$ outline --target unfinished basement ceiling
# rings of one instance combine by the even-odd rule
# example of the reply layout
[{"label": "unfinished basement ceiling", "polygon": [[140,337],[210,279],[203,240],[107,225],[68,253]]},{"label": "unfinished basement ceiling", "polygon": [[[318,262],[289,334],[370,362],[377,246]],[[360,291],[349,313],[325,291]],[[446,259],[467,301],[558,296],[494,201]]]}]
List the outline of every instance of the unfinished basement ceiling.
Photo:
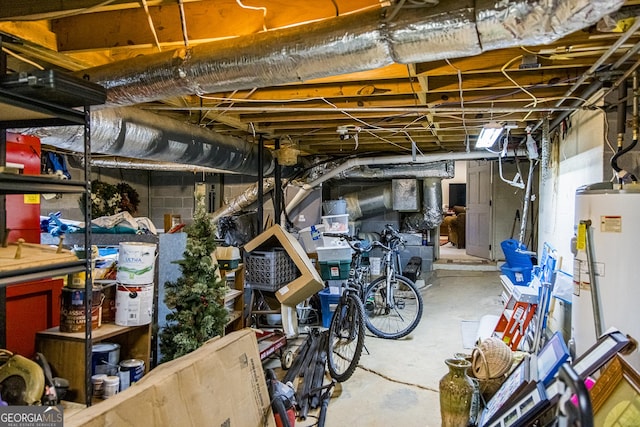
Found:
[{"label": "unfinished basement ceiling", "polygon": [[[527,16],[545,18],[548,10],[560,3],[558,17],[577,16],[585,22],[557,40],[537,37],[546,25],[563,35],[564,18],[537,25],[516,20],[522,28],[506,26],[505,15],[494,14],[513,39],[506,48],[477,28],[490,21],[493,2],[487,0],[467,1],[406,0],[391,2],[375,0],[339,0],[292,2],[259,0],[145,1],[140,2],[80,0],[49,2],[0,0],[0,31],[8,58],[8,72],[28,71],[38,66],[91,74],[115,95],[118,85],[126,87],[113,104],[133,106],[256,144],[260,135],[271,148],[278,139],[282,147],[299,149],[302,155],[327,155],[331,156],[370,155],[459,152],[471,151],[480,128],[491,120],[517,127],[510,131],[514,142],[521,141],[527,125],[537,126],[545,117],[552,121],[581,106],[581,100],[601,84],[613,85],[637,64],[640,35],[625,18],[640,14],[639,1],[524,1],[508,3],[528,8]],[[222,88],[198,93],[182,88],[153,86],[159,60],[169,58],[178,64],[200,47],[213,58],[222,57],[222,49],[242,51],[235,80],[209,82],[204,88]],[[380,40],[370,40],[367,50],[379,45],[386,55],[387,29],[401,28],[393,36],[411,41],[411,28],[422,33],[439,32],[452,40],[433,39],[433,52],[393,51],[393,40],[389,42],[391,59],[364,51],[348,52],[348,60],[336,64],[334,57],[303,70],[292,53],[321,56],[354,33],[365,35],[384,33]],[[279,51],[283,54],[262,65],[260,75],[252,75],[256,54]],[[590,7],[613,10],[608,21],[589,26],[596,12],[582,13]],[[148,99],[136,98],[128,85],[143,87],[149,82]],[[296,36],[296,48],[278,45],[279,34]],[[344,37],[321,38],[323,27],[337,33],[344,27]],[[430,22],[405,22],[419,15],[429,16]],[[223,68],[230,64],[212,61],[202,67]],[[463,35],[447,36],[447,30],[454,27]],[[284,72],[301,75],[297,83]],[[468,33],[481,41],[466,43]],[[178,66],[175,80],[184,79]],[[364,70],[337,74],[341,70]],[[292,70],[282,65],[292,61]]]}]

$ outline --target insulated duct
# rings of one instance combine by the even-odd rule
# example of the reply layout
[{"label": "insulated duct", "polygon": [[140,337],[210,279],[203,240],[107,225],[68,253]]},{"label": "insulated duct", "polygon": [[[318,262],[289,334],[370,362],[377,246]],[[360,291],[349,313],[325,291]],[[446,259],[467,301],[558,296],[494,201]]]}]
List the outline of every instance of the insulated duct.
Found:
[{"label": "insulated duct", "polygon": [[335,178],[348,179],[383,179],[406,178],[425,178],[429,177],[450,178],[454,178],[455,168],[453,160],[441,161],[442,162],[393,165],[386,165],[379,167],[370,167],[365,165],[342,172]]},{"label": "insulated duct", "polygon": [[423,198],[422,202],[423,208],[423,223],[421,229],[433,229],[440,226],[443,220],[442,205],[442,191],[441,178],[437,178],[425,178],[423,181]]},{"label": "insulated duct", "polygon": [[[473,160],[494,158],[500,156],[502,152],[484,151],[473,151],[469,152],[427,154],[414,158],[409,155],[385,156],[361,158],[353,158],[348,160],[331,170],[303,185],[293,199],[289,201],[286,207],[286,211],[290,212],[311,193],[314,188],[331,179],[337,178],[345,172],[351,169],[363,166],[371,166],[375,165],[388,167],[391,165],[401,165],[424,164],[449,160]],[[507,157],[516,156],[526,156],[526,151],[519,150],[507,153]]]},{"label": "insulated duct", "polygon": [[[255,176],[259,170],[258,153],[258,146],[236,137],[222,135],[197,126],[134,108],[113,108],[91,111],[91,148],[93,153],[112,154],[133,158],[194,165]],[[84,129],[78,125],[77,126],[51,127],[20,130],[22,134],[30,134],[39,137],[42,143],[77,152],[82,152],[84,148]],[[272,156],[265,152],[263,171],[265,175],[272,172],[274,165]]]},{"label": "insulated duct", "polygon": [[351,14],[297,26],[201,44],[176,50],[141,56],[81,71],[81,75],[107,87],[107,105],[129,105],[188,95],[256,88],[303,81],[318,78],[373,69],[389,65],[394,62],[407,64],[476,55],[485,51],[517,46],[547,44],[563,36],[591,25],[623,5],[623,0],[510,1],[478,0],[444,2],[432,7],[402,9],[390,22],[385,18],[388,8]]},{"label": "insulated duct", "polygon": [[91,162],[91,167],[119,169],[140,170],[175,172],[210,173],[228,173],[230,172],[205,167],[186,164],[148,161],[147,160],[115,157],[92,157]]},{"label": "insulated duct", "polygon": [[381,187],[375,187],[361,191],[346,194],[342,196],[347,205],[347,212],[349,215],[349,220],[356,220],[364,216],[364,217],[385,212],[393,208],[392,189],[391,183]]},{"label": "insulated duct", "polygon": [[[211,215],[211,219],[215,224],[221,218],[239,212],[254,203],[258,198],[258,182],[249,187],[239,196],[225,206],[219,209]],[[275,180],[272,178],[263,179],[263,194],[266,194],[274,188]]]},{"label": "insulated duct", "polygon": [[[186,47],[176,50],[141,56],[81,71],[77,74],[107,88],[107,106],[126,106],[174,97],[264,87],[378,68],[393,63],[413,63],[475,55],[485,51],[515,46],[545,44],[592,24],[623,6],[624,0],[568,0],[560,2],[467,0],[441,3],[436,6],[401,10],[389,21],[385,16],[389,8],[347,15],[297,26]],[[94,108],[91,119],[92,150],[99,153],[137,158],[197,165],[256,176],[258,167],[255,147],[239,139],[225,136],[163,117],[152,118],[149,113]],[[82,151],[77,127],[74,131],[62,127],[50,129],[42,142],[57,147]],[[265,153],[264,173],[269,174],[273,167],[270,153]]]}]

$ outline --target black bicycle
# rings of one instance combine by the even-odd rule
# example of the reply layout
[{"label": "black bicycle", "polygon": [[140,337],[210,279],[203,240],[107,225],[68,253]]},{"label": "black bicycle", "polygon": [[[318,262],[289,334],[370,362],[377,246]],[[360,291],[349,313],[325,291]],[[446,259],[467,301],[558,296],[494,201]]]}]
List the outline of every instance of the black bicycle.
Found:
[{"label": "black bicycle", "polygon": [[372,282],[366,289],[364,296],[365,319],[368,329],[376,336],[387,339],[396,339],[406,336],[416,328],[422,317],[424,301],[415,283],[411,280],[399,274],[400,265],[399,260],[399,251],[404,246],[405,242],[400,233],[387,224],[381,236],[381,241],[375,245],[381,247],[385,253],[383,260],[384,274]]},{"label": "black bicycle", "polygon": [[[366,243],[356,238],[343,235],[326,233],[324,234],[333,237],[339,237],[347,242],[354,252],[352,259],[350,274],[351,286],[364,291],[359,293],[364,306],[365,321],[367,328],[378,337],[388,339],[396,339],[406,336],[416,328],[422,317],[424,301],[414,282],[406,277],[399,274],[400,264],[399,252],[405,242],[399,232],[390,225],[386,225],[381,235],[381,241]],[[362,266],[362,255],[369,252],[375,247],[380,247],[384,253],[382,264],[384,274],[369,284],[370,272],[369,266]]]},{"label": "black bicycle", "polygon": [[[328,367],[331,377],[340,382],[348,380],[353,374],[360,359],[364,344],[364,310],[362,300],[365,287],[361,276],[367,272],[360,265],[361,246],[350,242],[350,246],[355,250],[349,277],[343,290],[331,321],[329,329],[328,356]],[[345,237],[337,234],[333,237]]]}]

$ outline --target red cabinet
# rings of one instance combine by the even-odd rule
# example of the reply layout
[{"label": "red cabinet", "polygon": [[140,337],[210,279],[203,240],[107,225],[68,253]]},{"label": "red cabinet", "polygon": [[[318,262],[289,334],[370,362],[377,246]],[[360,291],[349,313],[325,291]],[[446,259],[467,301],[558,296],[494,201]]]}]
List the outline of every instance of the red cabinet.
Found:
[{"label": "red cabinet", "polygon": [[8,286],[6,290],[6,348],[14,353],[20,354],[28,358],[33,357],[35,350],[35,337],[37,332],[59,325],[60,315],[60,297],[63,284],[63,279],[46,279],[38,281]]},{"label": "red cabinet", "polygon": [[[8,241],[14,242],[21,238],[30,243],[40,243],[40,194],[6,195],[6,209],[7,215],[6,226],[10,230]],[[41,146],[40,141],[37,137],[21,135],[7,132],[7,142],[6,153],[8,166],[20,167],[23,174],[34,175],[39,175],[41,168]]]}]

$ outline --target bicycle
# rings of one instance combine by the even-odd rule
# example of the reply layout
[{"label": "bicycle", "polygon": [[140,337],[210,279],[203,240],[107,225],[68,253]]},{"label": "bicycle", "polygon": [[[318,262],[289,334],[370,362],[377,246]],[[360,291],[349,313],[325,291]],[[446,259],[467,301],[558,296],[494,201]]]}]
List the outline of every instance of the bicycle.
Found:
[{"label": "bicycle", "polygon": [[378,242],[377,246],[381,247],[385,253],[383,260],[384,275],[374,280],[367,288],[364,295],[365,318],[367,327],[373,334],[381,338],[390,339],[402,338],[412,332],[420,322],[423,311],[423,299],[414,282],[398,273],[399,267],[399,251],[405,242],[399,232],[393,229],[390,225],[386,225],[380,239],[386,243]]},{"label": "bicycle", "polygon": [[[353,374],[361,356],[364,345],[364,326],[363,287],[362,275],[366,271],[360,267],[360,260],[361,250],[359,244],[349,245],[356,251],[353,258],[349,276],[333,315],[329,328],[328,351],[328,367],[331,377],[340,383],[348,380]],[[333,237],[345,237],[337,234]]]},{"label": "bicycle", "polygon": [[[388,224],[380,237],[386,244],[380,241],[375,241],[367,244],[356,238],[338,234],[324,233],[330,237],[338,237],[346,241],[354,251],[351,266],[349,279],[351,286],[366,291],[357,293],[363,302],[366,328],[378,337],[388,339],[396,339],[406,336],[416,328],[420,321],[423,310],[423,299],[414,282],[396,273],[400,266],[399,251],[404,242],[400,234]],[[362,266],[362,255],[371,251],[375,247],[380,247],[385,253],[383,264],[385,274],[369,284],[370,268]]]}]

